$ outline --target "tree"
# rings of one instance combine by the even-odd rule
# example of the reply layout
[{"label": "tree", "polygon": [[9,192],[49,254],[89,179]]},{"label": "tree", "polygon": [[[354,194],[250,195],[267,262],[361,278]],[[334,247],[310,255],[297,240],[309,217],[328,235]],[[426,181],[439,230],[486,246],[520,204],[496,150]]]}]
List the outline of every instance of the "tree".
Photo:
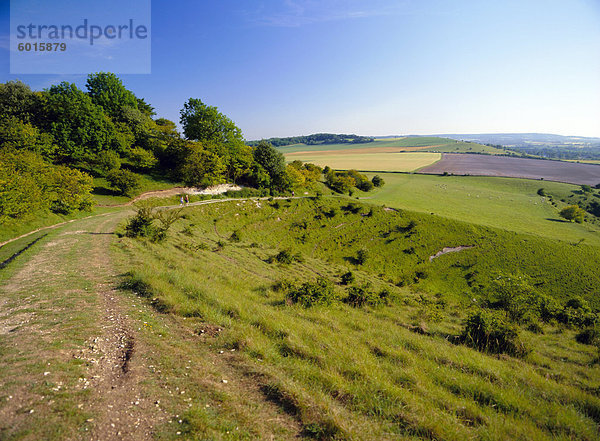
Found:
[{"label": "tree", "polygon": [[582,192],[588,194],[586,193],[591,193],[593,190],[591,186],[589,185],[581,185],[581,190]]},{"label": "tree", "polygon": [[187,186],[196,186],[207,187],[225,182],[225,167],[219,156],[209,151],[205,150],[200,143],[195,143],[191,148],[181,168],[181,177]]},{"label": "tree", "polygon": [[40,113],[42,108],[42,95],[38,92],[33,92],[29,86],[17,80],[8,82],[0,85],[0,115],[7,117],[14,117],[26,123],[30,123],[34,124],[39,121],[41,117]]},{"label": "tree", "polygon": [[546,196],[546,193],[544,188],[539,188],[537,191],[537,193],[538,195],[543,197]]},{"label": "tree", "polygon": [[560,216],[570,221],[574,221],[578,223],[583,223],[585,216],[585,211],[577,205],[570,205],[561,210],[559,213]]},{"label": "tree", "polygon": [[138,175],[128,170],[122,169],[118,170],[112,170],[107,174],[106,179],[112,187],[115,187],[121,195],[130,196],[134,190],[140,187],[140,180]]},{"label": "tree", "polygon": [[46,158],[53,159],[56,148],[51,135],[47,133],[41,132],[35,127],[28,122],[24,122],[15,117],[9,117],[7,118],[0,118],[0,148],[5,149],[15,149],[19,150],[24,149],[32,151],[40,154]]},{"label": "tree", "polygon": [[132,165],[138,169],[152,169],[156,165],[157,161],[153,153],[144,149],[139,147],[134,147],[129,153],[129,158],[131,161]]},{"label": "tree", "polygon": [[54,212],[65,214],[71,213],[76,210],[89,210],[93,203],[90,194],[93,188],[92,177],[76,169],[69,168],[65,166],[56,166],[52,175],[52,200],[50,208]]},{"label": "tree", "polygon": [[376,187],[382,187],[385,183],[385,181],[379,175],[375,175],[372,179],[372,184]]},{"label": "tree", "polygon": [[200,99],[190,98],[184,105],[184,109],[181,110],[180,122],[184,130],[185,137],[191,140],[202,141],[213,141],[219,143],[243,142],[242,132],[228,117],[218,111],[217,107],[205,105]]},{"label": "tree", "polygon": [[83,159],[87,156],[93,156],[104,150],[120,150],[120,145],[116,136],[116,131],[113,123],[103,112],[102,108],[94,104],[89,96],[80,90],[73,84],[64,82],[49,88],[45,93],[45,108],[46,120],[44,125],[46,130],[51,133],[58,148],[56,153],[59,160],[65,162],[73,162],[79,159]]},{"label": "tree", "polygon": [[138,101],[134,94],[125,88],[121,81],[115,74],[111,73],[100,72],[89,75],[86,84],[89,96],[94,104],[102,107],[105,113],[115,120],[121,120],[123,108],[127,106],[138,110]]},{"label": "tree", "polygon": [[270,178],[271,186],[278,189],[283,190],[287,189],[290,184],[288,179],[287,181],[285,159],[282,153],[276,150],[272,145],[265,141],[261,141],[253,151],[253,155],[256,162],[266,171]]}]

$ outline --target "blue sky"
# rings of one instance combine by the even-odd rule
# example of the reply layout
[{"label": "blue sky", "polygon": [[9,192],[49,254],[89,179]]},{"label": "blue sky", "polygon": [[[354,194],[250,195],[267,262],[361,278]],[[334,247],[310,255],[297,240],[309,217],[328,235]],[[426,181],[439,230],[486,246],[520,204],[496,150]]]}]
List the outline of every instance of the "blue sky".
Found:
[{"label": "blue sky", "polygon": [[[398,0],[285,0],[279,1],[217,0],[152,1],[152,73],[147,75],[120,75],[126,86],[157,108],[158,115],[178,121],[179,110],[190,96],[216,106],[235,121],[247,139],[308,134],[318,132],[353,133],[364,135],[519,132],[539,132],[600,137],[600,0]],[[0,0],[0,82],[18,78],[39,90],[66,79],[84,88],[85,75],[10,75],[8,44],[9,22],[9,1]],[[73,0],[52,0],[57,10]]]}]

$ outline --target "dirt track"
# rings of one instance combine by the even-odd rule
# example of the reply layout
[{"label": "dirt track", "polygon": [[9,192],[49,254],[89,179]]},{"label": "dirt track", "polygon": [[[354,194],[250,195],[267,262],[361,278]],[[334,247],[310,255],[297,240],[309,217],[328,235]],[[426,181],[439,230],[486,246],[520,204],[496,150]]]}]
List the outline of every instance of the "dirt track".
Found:
[{"label": "dirt track", "polygon": [[594,186],[600,183],[600,165],[584,164],[545,160],[529,159],[498,156],[463,154],[443,154],[442,160],[421,169],[418,173],[433,174],[441,174],[445,172],[457,175],[475,175],[509,177],[556,181],[580,185],[585,184]]}]

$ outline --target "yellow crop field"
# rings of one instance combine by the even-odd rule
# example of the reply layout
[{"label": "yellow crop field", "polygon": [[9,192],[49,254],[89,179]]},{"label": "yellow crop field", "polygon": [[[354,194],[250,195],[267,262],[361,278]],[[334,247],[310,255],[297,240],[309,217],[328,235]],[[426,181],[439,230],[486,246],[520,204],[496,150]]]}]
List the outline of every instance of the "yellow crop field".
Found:
[{"label": "yellow crop field", "polygon": [[320,166],[328,166],[334,169],[354,169],[362,171],[367,171],[410,172],[434,163],[442,158],[440,153],[415,152],[401,153],[350,153],[346,151],[332,152],[326,155],[307,152],[303,154],[296,153],[292,155],[286,155],[287,161],[299,160],[316,164]]}]

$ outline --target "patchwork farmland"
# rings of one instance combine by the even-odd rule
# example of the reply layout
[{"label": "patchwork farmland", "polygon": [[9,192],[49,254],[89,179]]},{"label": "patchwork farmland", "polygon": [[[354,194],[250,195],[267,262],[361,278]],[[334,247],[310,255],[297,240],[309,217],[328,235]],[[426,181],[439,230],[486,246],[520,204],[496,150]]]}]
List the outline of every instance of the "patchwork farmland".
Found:
[{"label": "patchwork farmland", "polygon": [[441,174],[446,173],[460,175],[478,175],[487,176],[510,177],[555,181],[583,185],[596,185],[600,183],[600,166],[592,164],[581,164],[556,161],[482,155],[456,154],[443,154],[441,161],[423,168],[418,172],[429,174]]}]

